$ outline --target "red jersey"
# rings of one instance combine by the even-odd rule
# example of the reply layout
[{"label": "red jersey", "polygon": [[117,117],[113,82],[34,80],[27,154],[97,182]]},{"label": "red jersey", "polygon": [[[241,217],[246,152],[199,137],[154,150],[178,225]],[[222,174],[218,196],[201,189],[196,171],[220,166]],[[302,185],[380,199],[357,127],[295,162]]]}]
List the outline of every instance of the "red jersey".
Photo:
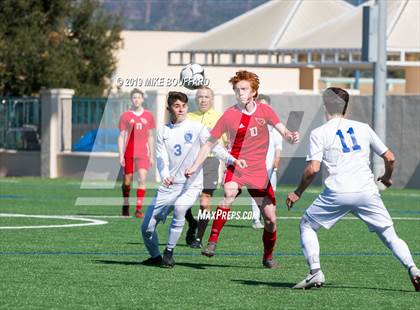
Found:
[{"label": "red jersey", "polygon": [[149,158],[148,139],[148,131],[155,128],[155,123],[154,118],[151,112],[145,109],[140,113],[142,114],[138,114],[133,111],[127,111],[122,114],[120,118],[119,125],[120,131],[127,131],[126,140],[125,152],[124,157]]},{"label": "red jersey", "polygon": [[270,106],[257,102],[253,112],[249,113],[237,105],[233,106],[226,110],[211,132],[211,136],[216,139],[220,138],[222,134],[226,132],[228,137],[230,152],[235,158],[245,159],[249,167],[264,167],[261,169],[266,169],[265,164],[269,143],[269,134],[268,125],[274,126],[281,122]]}]

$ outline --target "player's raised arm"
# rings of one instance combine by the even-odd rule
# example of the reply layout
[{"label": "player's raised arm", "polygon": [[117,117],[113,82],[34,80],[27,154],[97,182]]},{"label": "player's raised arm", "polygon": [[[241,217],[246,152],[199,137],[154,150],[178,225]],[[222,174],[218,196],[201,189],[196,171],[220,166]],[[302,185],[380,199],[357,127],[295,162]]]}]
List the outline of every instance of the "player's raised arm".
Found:
[{"label": "player's raised arm", "polygon": [[292,208],[294,203],[298,201],[301,196],[306,189],[312,182],[318,172],[319,172],[320,168],[320,162],[316,160],[312,160],[308,162],[307,166],[306,166],[299,185],[295,191],[293,192],[288,193],[287,199],[286,200],[286,204],[288,208],[288,209]]}]

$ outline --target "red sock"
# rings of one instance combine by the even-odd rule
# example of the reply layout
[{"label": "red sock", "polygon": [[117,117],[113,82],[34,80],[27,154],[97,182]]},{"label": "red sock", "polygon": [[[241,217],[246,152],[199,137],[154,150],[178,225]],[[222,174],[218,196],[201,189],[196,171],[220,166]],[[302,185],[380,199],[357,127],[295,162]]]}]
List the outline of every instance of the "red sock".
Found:
[{"label": "red sock", "polygon": [[264,246],[264,254],[263,258],[267,260],[268,259],[272,259],[272,256],[276,241],[276,231],[272,232],[268,232],[268,231],[264,229],[263,237],[262,238]]},{"label": "red sock", "polygon": [[137,198],[136,207],[136,211],[140,211],[142,208],[143,200],[145,195],[146,189],[137,189]]},{"label": "red sock", "polygon": [[130,194],[131,186],[129,185],[122,185],[122,193],[124,200],[124,205],[129,205],[129,199],[128,199]]},{"label": "red sock", "polygon": [[209,239],[209,242],[217,242],[220,233],[227,220],[228,214],[230,210],[230,208],[218,207],[216,208],[215,218],[212,225],[211,232]]}]

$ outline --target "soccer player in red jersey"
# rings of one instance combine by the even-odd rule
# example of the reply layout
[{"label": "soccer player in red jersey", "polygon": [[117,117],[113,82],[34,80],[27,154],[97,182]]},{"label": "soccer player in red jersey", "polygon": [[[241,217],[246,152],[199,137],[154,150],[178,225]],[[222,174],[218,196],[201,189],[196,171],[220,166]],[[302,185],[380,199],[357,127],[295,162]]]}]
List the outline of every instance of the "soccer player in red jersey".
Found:
[{"label": "soccer player in red jersey", "polygon": [[275,196],[268,177],[265,163],[269,140],[268,124],[272,126],[290,143],[299,143],[299,133],[289,131],[281,122],[271,107],[255,101],[258,95],[259,79],[256,74],[248,71],[239,71],[229,81],[232,85],[236,96],[237,104],[227,109],[211,131],[211,137],[202,147],[193,165],[184,173],[190,177],[200,166],[223,133],[227,133],[231,154],[236,158],[245,160],[247,167],[243,168],[236,165],[228,166],[225,174],[224,187],[224,199],[218,205],[207,247],[202,251],[203,255],[210,257],[214,255],[216,246],[220,232],[227,220],[227,215],[234,200],[241,192],[242,186],[246,186],[250,194],[256,201],[264,218],[264,224],[263,240],[264,246],[263,267],[273,268],[278,267],[272,256],[276,240],[276,217]]},{"label": "soccer player in red jersey", "polygon": [[138,184],[135,216],[139,218],[143,218],[142,205],[146,190],[146,182],[147,170],[154,164],[153,154],[154,144],[153,129],[156,128],[154,118],[151,112],[143,108],[144,98],[143,92],[135,88],[130,95],[132,105],[132,109],[123,113],[120,118],[119,124],[120,134],[118,139],[119,157],[120,162],[124,170],[124,177],[122,187],[122,193],[124,200],[122,211],[122,216],[129,216],[129,198],[134,171],[138,171]]}]

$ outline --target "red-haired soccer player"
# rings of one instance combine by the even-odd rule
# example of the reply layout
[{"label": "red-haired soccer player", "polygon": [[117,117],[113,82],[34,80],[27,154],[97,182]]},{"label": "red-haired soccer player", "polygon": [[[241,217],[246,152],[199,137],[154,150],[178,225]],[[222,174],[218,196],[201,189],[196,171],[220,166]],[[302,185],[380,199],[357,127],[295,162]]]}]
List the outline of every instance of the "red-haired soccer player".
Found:
[{"label": "red-haired soccer player", "polygon": [[207,247],[202,251],[203,255],[210,257],[214,255],[219,235],[227,219],[227,215],[234,200],[241,192],[242,186],[246,186],[250,194],[256,201],[264,218],[265,226],[263,234],[264,251],[263,266],[269,268],[275,268],[277,265],[272,256],[276,240],[276,222],[275,197],[267,174],[267,170],[265,165],[267,150],[269,143],[269,136],[268,125],[272,126],[290,143],[299,143],[299,133],[287,130],[271,107],[255,101],[258,95],[259,79],[255,73],[244,71],[238,71],[229,81],[232,85],[238,103],[226,110],[211,132],[211,137],[202,147],[192,167],[185,172],[187,176],[191,176],[198,169],[220,137],[225,133],[228,137],[230,152],[235,158],[239,158],[246,161],[247,167],[243,168],[233,165],[227,167],[224,183],[224,198],[219,204],[216,211],[216,216],[212,226],[211,233]]},{"label": "red-haired soccer player", "polygon": [[122,216],[129,216],[129,198],[134,171],[138,171],[138,184],[135,216],[139,218],[143,218],[142,205],[146,190],[146,178],[148,169],[153,165],[153,152],[154,146],[153,129],[156,128],[154,118],[151,112],[143,108],[144,98],[143,92],[137,89],[133,89],[130,95],[132,105],[132,109],[123,113],[120,118],[119,124],[120,134],[118,140],[120,164],[124,167],[124,178],[122,186],[122,193],[124,200],[122,211]]}]

